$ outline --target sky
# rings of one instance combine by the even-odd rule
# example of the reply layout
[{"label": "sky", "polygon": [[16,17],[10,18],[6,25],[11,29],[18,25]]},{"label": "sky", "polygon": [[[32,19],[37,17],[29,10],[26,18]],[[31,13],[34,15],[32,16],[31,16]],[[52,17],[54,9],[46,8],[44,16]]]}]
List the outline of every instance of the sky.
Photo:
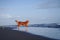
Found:
[{"label": "sky", "polygon": [[56,23],[60,24],[60,0],[0,0],[0,25],[16,25],[16,24],[15,20],[24,21],[29,20],[29,24],[41,24],[52,23]]}]

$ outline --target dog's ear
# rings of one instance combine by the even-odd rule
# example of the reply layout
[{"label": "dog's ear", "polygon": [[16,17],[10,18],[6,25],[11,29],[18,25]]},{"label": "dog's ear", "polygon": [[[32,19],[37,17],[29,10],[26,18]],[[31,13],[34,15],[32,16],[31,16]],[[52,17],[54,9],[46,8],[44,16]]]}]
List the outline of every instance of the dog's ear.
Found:
[{"label": "dog's ear", "polygon": [[15,22],[18,22],[18,20],[15,20]]},{"label": "dog's ear", "polygon": [[17,20],[14,21],[17,22]]}]

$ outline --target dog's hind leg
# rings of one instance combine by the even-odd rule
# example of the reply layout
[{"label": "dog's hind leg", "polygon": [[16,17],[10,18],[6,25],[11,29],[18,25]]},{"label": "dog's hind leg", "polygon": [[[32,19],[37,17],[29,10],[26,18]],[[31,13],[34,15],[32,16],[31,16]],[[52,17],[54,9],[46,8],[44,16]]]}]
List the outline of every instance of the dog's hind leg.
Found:
[{"label": "dog's hind leg", "polygon": [[28,31],[28,27],[29,26],[25,25],[26,29],[26,31]]}]

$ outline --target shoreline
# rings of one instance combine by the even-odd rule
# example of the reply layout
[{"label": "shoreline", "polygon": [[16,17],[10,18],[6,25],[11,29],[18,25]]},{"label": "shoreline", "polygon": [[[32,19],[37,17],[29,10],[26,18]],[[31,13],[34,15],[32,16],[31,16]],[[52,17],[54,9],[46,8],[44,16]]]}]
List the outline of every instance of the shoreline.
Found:
[{"label": "shoreline", "polygon": [[20,31],[14,30],[9,30],[5,29],[7,30],[3,29],[5,30],[1,29],[0,30],[0,40],[57,40],[55,39],[49,38],[37,35],[36,35],[29,33]]}]

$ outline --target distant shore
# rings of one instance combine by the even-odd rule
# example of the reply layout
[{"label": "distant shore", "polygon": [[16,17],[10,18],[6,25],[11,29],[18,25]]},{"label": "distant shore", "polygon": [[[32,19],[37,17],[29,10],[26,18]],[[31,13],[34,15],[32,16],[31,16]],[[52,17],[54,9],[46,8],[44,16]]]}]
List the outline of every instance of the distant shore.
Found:
[{"label": "distant shore", "polygon": [[1,29],[0,30],[0,40],[55,40],[57,39],[53,39],[41,36],[32,34],[25,32],[15,30],[11,30],[3,29],[5,30]]}]

